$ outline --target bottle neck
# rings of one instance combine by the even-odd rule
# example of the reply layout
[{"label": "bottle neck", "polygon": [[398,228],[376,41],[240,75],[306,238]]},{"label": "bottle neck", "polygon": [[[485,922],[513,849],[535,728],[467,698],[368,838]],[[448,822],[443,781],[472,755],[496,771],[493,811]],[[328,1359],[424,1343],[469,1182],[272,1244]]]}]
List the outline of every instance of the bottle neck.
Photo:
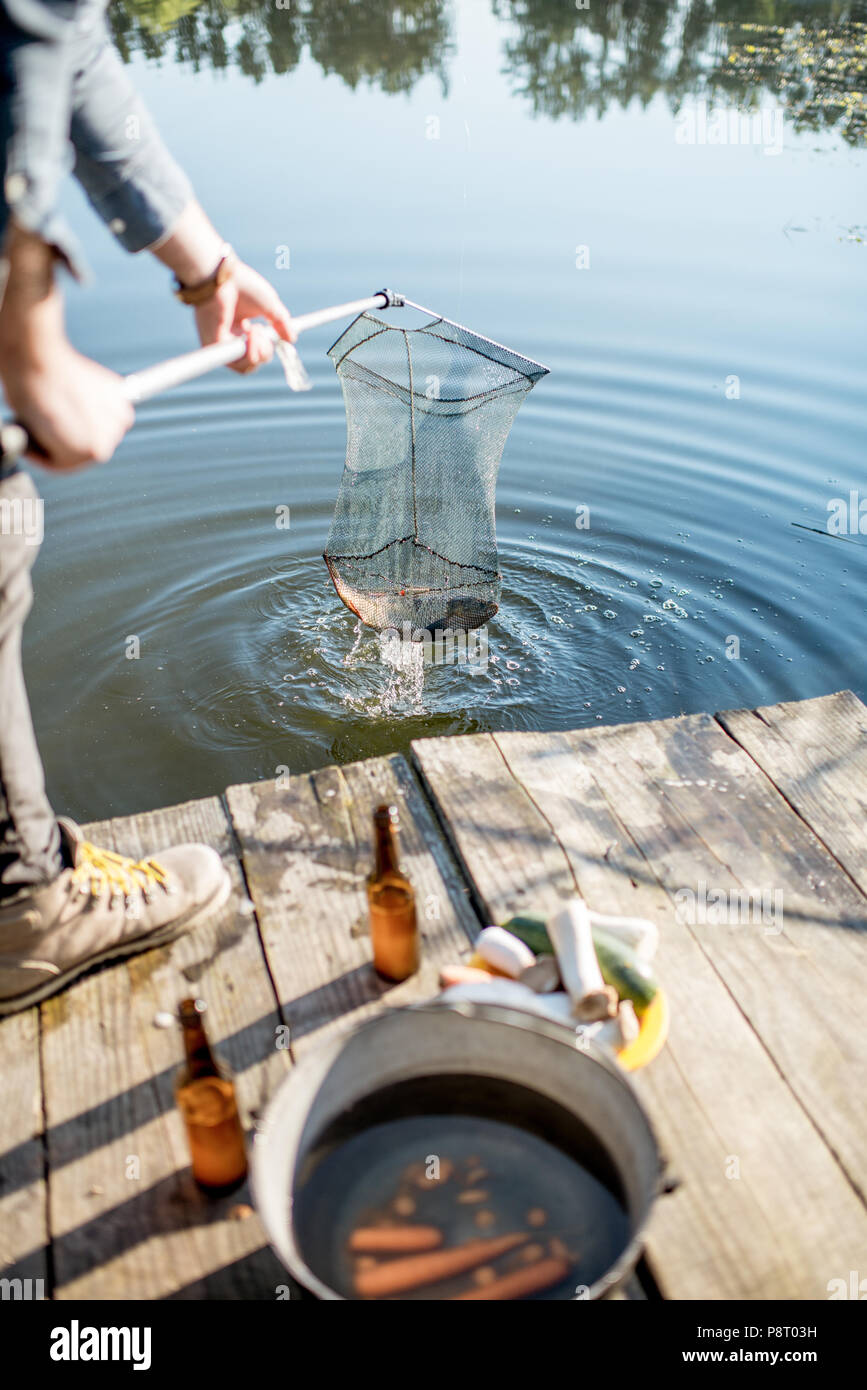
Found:
[{"label": "bottle neck", "polygon": [[382,877],[388,874],[400,874],[396,834],[390,822],[381,822],[377,820],[374,825],[375,863],[375,877]]},{"label": "bottle neck", "polygon": [[199,1019],[189,1020],[184,1019],[183,1024],[183,1032],[186,1061],[190,1079],[219,1075],[219,1069],[202,1023]]}]

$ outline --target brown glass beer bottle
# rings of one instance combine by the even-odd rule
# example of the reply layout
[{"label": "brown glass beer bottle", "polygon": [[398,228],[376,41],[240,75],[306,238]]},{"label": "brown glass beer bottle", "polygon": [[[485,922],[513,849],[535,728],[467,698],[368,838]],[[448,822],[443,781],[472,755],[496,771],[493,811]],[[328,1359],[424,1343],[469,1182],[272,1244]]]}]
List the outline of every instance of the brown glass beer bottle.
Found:
[{"label": "brown glass beer bottle", "polygon": [[398,813],[396,806],[380,805],[373,815],[375,866],[367,881],[367,891],[374,966],[380,975],[394,982],[405,980],[419,968],[419,938],[416,916],[415,896],[411,884],[399,869],[397,843]]},{"label": "brown glass beer bottle", "polygon": [[206,1008],[204,1001],[190,998],[182,1001],[179,1007],[186,1061],[175,1076],[175,1098],[186,1125],[191,1153],[193,1176],[202,1188],[212,1192],[230,1189],[242,1181],[247,1173],[246,1150],[231,1071],[225,1062],[213,1053],[207,1037],[202,1016]]}]

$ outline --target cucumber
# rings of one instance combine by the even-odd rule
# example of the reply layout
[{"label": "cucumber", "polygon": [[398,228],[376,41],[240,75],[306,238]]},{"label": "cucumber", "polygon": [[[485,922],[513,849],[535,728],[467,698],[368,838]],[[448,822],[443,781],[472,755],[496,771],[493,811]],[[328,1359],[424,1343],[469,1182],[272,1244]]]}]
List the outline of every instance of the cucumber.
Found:
[{"label": "cucumber", "polygon": [[548,934],[544,917],[529,914],[516,916],[502,924],[504,928],[522,941],[535,955],[546,954],[555,954],[554,949]]},{"label": "cucumber", "polygon": [[593,941],[603,980],[615,988],[620,998],[630,1000],[639,1012],[647,1008],[658,991],[658,984],[636,962],[631,953],[625,953],[621,942],[607,934],[601,928],[593,928]]},{"label": "cucumber", "polygon": [[[593,941],[603,980],[616,990],[620,998],[629,999],[640,1012],[646,1009],[658,991],[658,984],[635,961],[633,952],[621,941],[597,927],[592,928]],[[520,939],[536,954],[555,954],[543,917],[527,914],[516,916],[503,924],[504,928]]]}]

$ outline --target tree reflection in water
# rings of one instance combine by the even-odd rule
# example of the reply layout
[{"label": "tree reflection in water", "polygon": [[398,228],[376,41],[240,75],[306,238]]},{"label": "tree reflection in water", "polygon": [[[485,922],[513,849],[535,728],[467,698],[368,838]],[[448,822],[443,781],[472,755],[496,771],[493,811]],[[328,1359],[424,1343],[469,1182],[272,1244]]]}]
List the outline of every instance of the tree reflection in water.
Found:
[{"label": "tree reflection in water", "polygon": [[[501,27],[504,65],[515,92],[540,116],[577,119],[637,100],[644,105],[661,93],[675,111],[688,96],[748,108],[773,100],[783,105],[795,130],[836,129],[849,144],[864,144],[867,127],[867,0],[832,0],[818,8],[811,0],[607,0],[579,10],[573,0],[489,0]],[[433,73],[448,91],[448,61],[454,51],[451,8],[444,0],[272,0],[113,0],[109,13],[117,47],[126,60],[136,51],[152,59],[169,56],[196,69],[235,66],[255,80],[292,71],[306,51],[326,74],[337,74],[352,88],[367,82],[389,93],[409,91],[420,77]]]}]

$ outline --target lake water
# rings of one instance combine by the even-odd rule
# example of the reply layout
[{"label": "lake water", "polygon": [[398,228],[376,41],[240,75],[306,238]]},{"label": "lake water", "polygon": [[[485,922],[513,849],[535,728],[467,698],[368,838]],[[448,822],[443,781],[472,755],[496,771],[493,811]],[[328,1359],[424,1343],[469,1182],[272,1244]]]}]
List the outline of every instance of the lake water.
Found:
[{"label": "lake water", "polygon": [[[503,604],[487,629],[487,665],[437,666],[382,661],[379,641],[338,602],[322,558],[346,447],[342,395],[326,350],[343,326],[309,333],[299,345],[315,389],[289,394],[276,364],[245,380],[225,370],[139,408],[137,424],[110,465],[64,479],[39,472],[47,521],[24,660],[54,806],[82,818],[129,812],[221,791],[225,785],[406,748],[413,737],[484,730],[569,728],[804,698],[848,686],[867,697],[867,542],[849,502],[867,504],[865,113],[867,8],[863,3],[572,3],[568,0],[309,1],[285,10],[254,0],[233,6],[125,2],[113,11],[135,78],[218,228],[298,312],[371,293],[385,284],[551,367],[521,408],[501,461],[497,501]],[[188,313],[170,297],[167,272],[148,259],[125,256],[71,187],[65,203],[96,277],[91,288],[69,291],[69,331],[78,348],[123,372],[195,346]],[[828,533],[829,504],[846,502],[846,535]],[[765,115],[730,123],[718,110],[748,111],[751,103]],[[140,659],[127,660],[128,637],[140,638]]]}]

